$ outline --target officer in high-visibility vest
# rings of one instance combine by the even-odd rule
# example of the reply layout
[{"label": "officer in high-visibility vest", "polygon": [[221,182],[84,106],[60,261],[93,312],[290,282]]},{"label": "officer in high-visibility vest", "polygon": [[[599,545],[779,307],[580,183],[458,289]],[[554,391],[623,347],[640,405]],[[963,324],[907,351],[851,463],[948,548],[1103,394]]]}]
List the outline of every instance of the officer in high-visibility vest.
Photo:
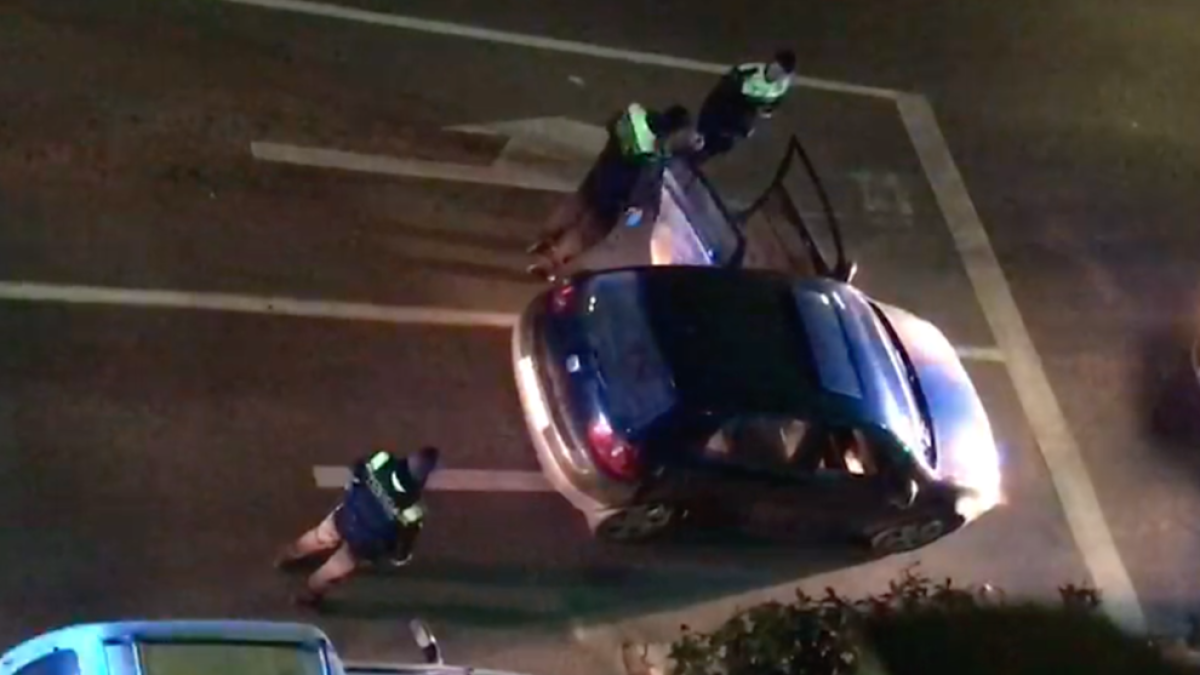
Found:
[{"label": "officer in high-visibility vest", "polygon": [[547,233],[527,251],[542,259],[527,269],[532,274],[551,280],[572,260],[605,239],[617,224],[636,226],[643,222],[652,223],[657,216],[661,193],[661,179],[666,160],[681,152],[695,152],[702,140],[693,131],[690,112],[677,104],[661,112],[650,110],[637,103],[631,103],[610,122],[608,142],[574,196],[565,200],[552,216]]},{"label": "officer in high-visibility vest", "polygon": [[704,140],[703,148],[696,156],[700,162],[728,152],[739,141],[751,135],[759,119],[770,117],[787,96],[796,65],[796,56],[791,50],[784,49],[777,52],[771,62],[743,64],[732,69],[719,81],[703,102],[697,123],[697,130]]},{"label": "officer in high-visibility vest", "polygon": [[314,606],[319,604],[332,586],[346,579],[360,566],[386,560],[397,566],[406,564],[411,557],[417,536],[423,526],[425,510],[421,497],[426,482],[438,465],[440,453],[437,448],[427,446],[406,457],[383,451],[376,452],[354,464],[351,478],[338,505],[317,525],[285,548],[276,560],[276,567],[289,566],[320,554],[329,554],[324,563],[308,578],[305,589],[293,598],[298,604]]}]

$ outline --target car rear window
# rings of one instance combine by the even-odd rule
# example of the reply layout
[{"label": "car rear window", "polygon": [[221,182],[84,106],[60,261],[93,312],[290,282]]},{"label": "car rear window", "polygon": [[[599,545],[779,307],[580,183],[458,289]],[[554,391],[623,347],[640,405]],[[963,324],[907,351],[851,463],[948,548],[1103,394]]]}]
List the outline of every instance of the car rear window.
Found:
[{"label": "car rear window", "polygon": [[774,277],[723,271],[658,268],[662,271],[646,277],[641,287],[642,302],[651,329],[681,398],[691,405],[703,409],[763,412],[791,412],[803,408],[816,379],[811,352],[789,285]]},{"label": "car rear window", "polygon": [[614,427],[636,435],[672,409],[677,401],[670,368],[653,336],[642,303],[635,277],[632,273],[602,275],[591,281],[589,291],[595,301],[594,310],[583,314],[590,346],[597,361],[599,381],[604,399],[604,406]]}]

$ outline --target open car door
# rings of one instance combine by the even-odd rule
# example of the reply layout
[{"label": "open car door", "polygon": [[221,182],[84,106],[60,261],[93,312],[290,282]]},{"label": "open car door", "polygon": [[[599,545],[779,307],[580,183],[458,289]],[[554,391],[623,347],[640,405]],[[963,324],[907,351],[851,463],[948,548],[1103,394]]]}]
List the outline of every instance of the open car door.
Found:
[{"label": "open car door", "polygon": [[[853,278],[857,266],[846,257],[840,226],[830,202],[810,159],[798,139],[792,135],[784,156],[770,184],[752,204],[734,218],[746,242],[743,264],[748,267],[784,270],[805,275],[822,276],[848,282]],[[822,217],[805,217],[800,204],[819,202]]]},{"label": "open car door", "polygon": [[[649,265],[686,265],[765,268],[813,276],[822,276],[850,282],[857,268],[846,256],[840,226],[814,167],[798,139],[793,135],[773,178],[761,195],[740,213],[732,214],[708,178],[686,158],[670,159],[664,168],[659,214],[655,222],[631,227],[619,223],[604,240],[571,263],[569,272]],[[805,217],[801,204],[819,203],[823,218]]]},{"label": "open car door", "polygon": [[666,162],[660,190],[660,206],[657,219],[652,223],[643,223],[633,227],[618,223],[605,240],[578,257],[570,266],[570,272],[650,265],[739,266],[744,256],[745,240],[733,217],[708,179],[684,157],[677,157]]}]

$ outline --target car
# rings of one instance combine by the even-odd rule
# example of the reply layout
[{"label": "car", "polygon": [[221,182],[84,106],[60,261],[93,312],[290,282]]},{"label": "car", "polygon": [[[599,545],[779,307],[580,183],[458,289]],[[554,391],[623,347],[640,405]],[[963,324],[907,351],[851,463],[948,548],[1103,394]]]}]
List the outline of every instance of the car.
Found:
[{"label": "car", "polygon": [[918,548],[968,523],[1000,502],[999,454],[984,407],[957,353],[937,328],[904,310],[874,301],[849,284],[821,278],[799,278],[775,271],[687,266],[648,266],[586,273],[540,295],[521,316],[512,341],[518,392],[540,465],[551,484],[584,515],[596,536],[617,541],[645,540],[663,532],[685,514],[708,511],[755,531],[846,536],[883,555]]},{"label": "car", "polygon": [[584,517],[595,537],[618,542],[650,541],[685,521],[724,522],[761,535],[838,540],[884,555],[920,548],[979,518],[1002,501],[1000,454],[984,406],[956,351],[937,327],[902,309],[871,298],[850,283],[856,266],[844,259],[838,237],[839,262],[827,265],[808,232],[800,237],[814,258],[802,272],[729,265],[643,265],[582,271],[534,298],[516,323],[512,344],[515,379],[530,437],[545,477]]},{"label": "car", "polygon": [[200,672],[228,675],[450,675],[454,673],[482,675],[515,675],[501,671],[446,665],[436,639],[420,619],[408,623],[412,636],[422,654],[422,663],[372,663],[343,661],[327,635],[314,625],[274,621],[202,619],[97,622],[69,625],[35,636],[0,654],[0,675],[175,675]]}]

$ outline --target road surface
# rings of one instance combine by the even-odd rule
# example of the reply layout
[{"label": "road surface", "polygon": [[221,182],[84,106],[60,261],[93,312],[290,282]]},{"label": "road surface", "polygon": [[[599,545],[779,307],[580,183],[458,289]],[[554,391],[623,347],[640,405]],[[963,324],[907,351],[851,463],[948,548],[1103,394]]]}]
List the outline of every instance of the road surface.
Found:
[{"label": "road surface", "polygon": [[[485,165],[496,158],[497,144],[438,131],[447,125],[554,115],[595,122],[631,98],[655,104],[699,99],[709,76],[253,9],[184,2],[151,11],[136,1],[100,10],[85,3],[4,2],[4,100],[18,101],[0,126],[0,267],[6,280],[509,311],[537,289],[520,275],[522,249],[555,195],[272,166],[251,159],[249,143],[266,140]],[[0,308],[3,487],[5,578],[2,595],[24,611],[0,616],[0,632],[8,642],[63,621],[107,616],[209,614],[292,616],[284,601],[287,583],[265,565],[275,546],[319,516],[334,495],[316,489],[311,467],[342,463],[372,444],[436,442],[447,448],[451,468],[533,470],[508,369],[505,330],[30,303]],[[1186,470],[1149,450],[1163,446],[1136,418],[1157,392],[1153,378],[1130,376],[1171,350],[1137,336],[1185,310],[1122,298],[1171,297],[1194,288],[1179,277],[1189,232],[1163,224],[1161,161],[1127,169],[1128,217],[1097,220],[1079,195],[1117,200],[1108,162],[1073,168],[1072,183],[1045,180],[1064,154],[1044,139],[1046,110],[1003,117],[980,103],[1002,95],[964,76],[939,81],[933,63],[949,59],[898,38],[893,26],[855,24],[864,34],[922,55],[909,73],[803,49],[816,74],[928,90],[944,115],[948,134],[1094,475],[1120,550],[1152,619],[1165,625],[1197,592],[1186,570],[1191,539],[1180,518],[1193,498]],[[431,619],[464,658],[543,672],[577,666],[570,627],[665,612],[811,577],[853,592],[873,588],[915,557],[931,571],[1041,595],[1087,574],[1002,364],[972,363],[1006,449],[1010,506],[922,554],[850,571],[811,553],[710,548],[612,552],[585,540],[579,520],[554,494],[433,494],[434,522],[415,565],[401,575],[357,582],[323,625],[367,658],[406,653],[399,622],[417,612]],[[803,90],[783,117],[718,171],[731,195],[743,194],[768,173],[788,132],[799,132],[822,168],[863,266],[865,288],[937,321],[962,346],[994,345],[894,106],[862,97]],[[701,24],[662,35],[588,33],[601,21],[573,24],[551,12],[538,22],[490,15],[479,3],[415,4],[412,13],[724,61],[750,51],[750,42],[707,41]],[[1106,129],[1062,105],[1058,137]],[[982,33],[978,16],[953,19]],[[1086,144],[1100,159],[1112,144]]]}]

